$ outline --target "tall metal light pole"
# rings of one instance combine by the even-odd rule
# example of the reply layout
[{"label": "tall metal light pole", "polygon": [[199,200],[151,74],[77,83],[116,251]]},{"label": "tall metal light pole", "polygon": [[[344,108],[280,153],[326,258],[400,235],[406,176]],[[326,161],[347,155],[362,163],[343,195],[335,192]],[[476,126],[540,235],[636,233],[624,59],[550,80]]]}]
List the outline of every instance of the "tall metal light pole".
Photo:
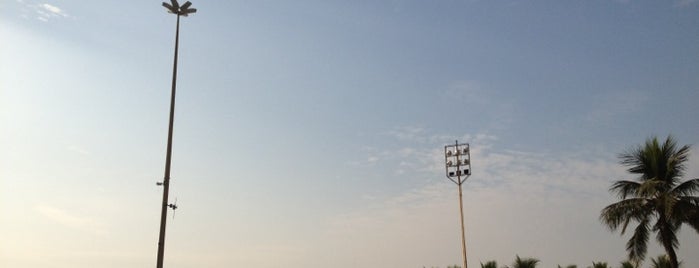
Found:
[{"label": "tall metal light pole", "polygon": [[168,12],[177,15],[177,20],[175,46],[171,96],[168,135],[167,148],[165,169],[165,173],[163,182],[157,184],[163,186],[163,193],[160,228],[158,244],[157,261],[157,268],[163,268],[165,234],[166,226],[167,212],[168,208],[176,209],[178,207],[174,204],[168,204],[168,200],[170,176],[172,149],[173,125],[174,117],[177,70],[178,55],[179,33],[179,28],[180,16],[188,16],[188,15],[196,12],[197,10],[190,7],[192,3],[188,1],[181,5],[175,0],[171,0],[170,4],[163,2],[162,5],[168,9]]},{"label": "tall metal light pole", "polygon": [[456,140],[454,145],[449,145],[445,146],[445,157],[446,177],[458,185],[459,203],[461,226],[461,236],[463,255],[463,268],[467,268],[467,259],[465,234],[463,208],[462,193],[462,185],[471,174],[470,155],[470,148],[468,143],[464,144],[460,144]]}]

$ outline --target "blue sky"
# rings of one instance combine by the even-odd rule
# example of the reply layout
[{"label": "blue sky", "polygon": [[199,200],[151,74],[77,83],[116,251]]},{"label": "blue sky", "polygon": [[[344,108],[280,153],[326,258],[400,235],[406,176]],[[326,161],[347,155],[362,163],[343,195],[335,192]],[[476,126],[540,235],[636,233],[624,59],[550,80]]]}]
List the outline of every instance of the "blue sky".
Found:
[{"label": "blue sky", "polygon": [[[615,264],[624,259],[627,236],[609,232],[597,219],[601,208],[615,200],[606,190],[614,179],[628,178],[615,156],[651,136],[673,134],[682,144],[697,144],[699,100],[699,1],[674,1],[299,1],[196,1],[197,14],[182,20],[171,196],[181,208],[169,220],[166,253],[167,267],[402,267],[445,266],[461,262],[456,187],[444,177],[442,147],[456,140],[472,144],[473,175],[464,187],[469,265],[493,259],[508,265],[516,254],[540,258],[544,267],[574,263],[584,267],[597,259]],[[156,2],[10,0],[0,3],[0,234],[0,265],[6,267],[151,267],[155,261],[161,189],[154,184],[163,178],[175,19]],[[682,231],[680,257],[689,268],[699,266],[699,235],[687,227]],[[699,151],[695,146],[686,177],[699,177]],[[653,244],[649,257],[663,252]]]}]

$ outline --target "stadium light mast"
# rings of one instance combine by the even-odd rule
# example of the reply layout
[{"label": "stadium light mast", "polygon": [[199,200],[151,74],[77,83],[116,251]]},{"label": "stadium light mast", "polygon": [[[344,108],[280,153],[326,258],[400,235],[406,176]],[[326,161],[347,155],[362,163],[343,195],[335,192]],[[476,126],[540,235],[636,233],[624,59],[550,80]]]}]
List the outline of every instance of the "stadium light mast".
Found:
[{"label": "stadium light mast", "polygon": [[446,174],[447,178],[458,185],[459,202],[461,229],[461,235],[463,259],[463,268],[468,268],[467,263],[467,259],[465,235],[464,220],[462,194],[462,185],[471,174],[470,149],[469,144],[459,144],[457,139],[454,145],[447,145],[444,147]]},{"label": "stadium light mast", "polygon": [[158,244],[157,261],[157,268],[163,268],[165,234],[167,213],[168,208],[176,209],[177,208],[176,204],[168,204],[168,200],[170,176],[171,165],[172,147],[173,128],[176,90],[177,69],[178,57],[179,33],[180,17],[195,13],[197,10],[191,7],[192,3],[188,1],[181,5],[175,0],[171,0],[170,3],[163,2],[162,5],[167,9],[169,13],[177,15],[176,33],[173,70],[171,96],[168,135],[164,181],[156,184],[163,186],[163,195],[161,213],[161,219]]}]

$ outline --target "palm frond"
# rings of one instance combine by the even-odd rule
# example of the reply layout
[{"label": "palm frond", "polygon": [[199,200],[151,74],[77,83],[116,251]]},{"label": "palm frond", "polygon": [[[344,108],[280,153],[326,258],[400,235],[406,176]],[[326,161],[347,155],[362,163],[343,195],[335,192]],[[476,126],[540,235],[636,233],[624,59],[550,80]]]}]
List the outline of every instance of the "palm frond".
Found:
[{"label": "palm frond", "polygon": [[672,217],[674,213],[676,205],[679,199],[675,197],[668,193],[659,193],[657,197],[654,199],[656,212],[658,213],[659,223],[661,219],[668,223],[678,221]]},{"label": "palm frond", "polygon": [[494,261],[489,261],[484,264],[485,263],[479,263],[481,264],[481,268],[497,268],[497,262],[493,260]]},{"label": "palm frond", "polygon": [[693,205],[694,206],[699,206],[699,196],[681,196],[677,198],[681,201],[686,202]]},{"label": "palm frond", "polygon": [[627,243],[627,250],[629,253],[629,259],[636,262],[639,262],[643,260],[647,251],[647,245],[649,238],[649,224],[648,219],[640,222],[638,226],[636,227],[633,235]]},{"label": "palm frond", "polygon": [[650,267],[655,268],[672,268],[672,265],[670,260],[668,256],[666,255],[661,255],[656,258],[651,258],[652,266]]},{"label": "palm frond", "polygon": [[630,167],[626,170],[630,173],[635,174],[646,174],[649,167],[648,159],[645,155],[643,150],[641,146],[634,148],[623,153],[619,155],[620,160],[620,164]]},{"label": "palm frond", "polygon": [[593,263],[592,268],[609,268],[608,264],[605,262],[594,262],[593,260]]},{"label": "palm frond", "polygon": [[619,228],[623,224],[622,234],[625,232],[626,226],[631,219],[640,221],[648,217],[648,200],[644,198],[629,198],[610,205],[606,207],[601,211],[600,220],[605,224],[613,231]]},{"label": "palm frond", "polygon": [[514,264],[513,262],[513,268],[535,268],[536,266],[540,261],[540,260],[533,258],[526,258],[522,259],[517,254],[516,257]]},{"label": "palm frond", "polygon": [[679,222],[688,224],[696,231],[699,233],[699,197],[695,196],[684,196],[679,198],[672,216],[673,218],[678,219]]},{"label": "palm frond", "polygon": [[671,191],[672,194],[678,196],[689,196],[691,195],[699,192],[699,178],[695,178],[695,179],[688,180],[678,185],[674,188]]},{"label": "palm frond", "polygon": [[637,196],[638,189],[640,188],[641,184],[637,182],[633,181],[624,180],[620,180],[613,183],[614,184],[610,187],[609,191],[617,194],[617,196],[621,199],[625,199],[629,196]]},{"label": "palm frond", "polygon": [[635,268],[634,264],[630,261],[623,261],[622,263],[621,261],[621,267],[619,268]]},{"label": "palm frond", "polygon": [[679,224],[663,219],[661,216],[653,227],[653,230],[657,232],[656,239],[661,245],[665,246],[669,246],[674,249],[678,249],[679,243],[676,234],[679,228]]},{"label": "palm frond", "polygon": [[682,148],[677,149],[677,142],[672,136],[668,136],[663,146],[663,159],[667,159],[667,171],[668,179],[676,180],[683,176],[686,168],[685,163],[688,159],[691,146],[687,145],[680,147]]}]

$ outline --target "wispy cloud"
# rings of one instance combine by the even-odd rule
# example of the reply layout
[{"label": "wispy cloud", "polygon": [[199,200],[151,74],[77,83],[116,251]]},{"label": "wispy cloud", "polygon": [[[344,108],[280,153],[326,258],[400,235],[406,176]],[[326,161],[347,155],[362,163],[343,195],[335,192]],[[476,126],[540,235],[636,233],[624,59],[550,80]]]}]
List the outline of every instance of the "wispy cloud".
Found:
[{"label": "wispy cloud", "polygon": [[38,4],[35,8],[35,10],[38,15],[37,19],[47,22],[52,19],[57,18],[65,18],[69,17],[69,14],[65,12],[65,11],[58,7],[47,3],[41,3],[43,4]]},{"label": "wispy cloud", "polygon": [[27,18],[32,16],[36,19],[44,22],[48,22],[55,19],[66,18],[71,18],[73,17],[62,8],[50,3],[30,2],[22,0],[16,0],[20,5],[24,6],[22,17]]},{"label": "wispy cloud", "polygon": [[82,216],[78,216],[66,210],[46,205],[38,205],[34,207],[35,211],[42,215],[47,219],[68,228],[90,232],[90,233],[101,236],[107,235],[107,232],[102,224],[89,217]]},{"label": "wispy cloud", "polygon": [[41,4],[40,7],[54,15],[59,16],[67,17],[68,15],[62,10],[58,7],[54,6],[50,4],[44,3],[45,4]]},{"label": "wispy cloud", "polygon": [[425,128],[417,126],[400,126],[402,127],[397,127],[388,131],[384,132],[383,135],[389,136],[397,139],[403,141],[407,141],[418,142],[423,143],[427,141],[427,138],[425,134]]},{"label": "wispy cloud", "polygon": [[444,164],[443,146],[456,140],[460,142],[468,142],[480,150],[491,147],[493,142],[497,141],[497,137],[493,135],[484,133],[476,134],[451,135],[431,133],[424,128],[417,126],[400,126],[381,133],[378,135],[395,140],[398,145],[394,147],[379,149],[374,147],[366,146],[364,151],[366,152],[365,160],[350,162],[355,166],[362,166],[366,167],[371,166],[379,161],[383,163],[396,165],[393,169],[397,174],[411,173],[412,174],[419,173],[423,174],[428,173],[441,172]]}]

